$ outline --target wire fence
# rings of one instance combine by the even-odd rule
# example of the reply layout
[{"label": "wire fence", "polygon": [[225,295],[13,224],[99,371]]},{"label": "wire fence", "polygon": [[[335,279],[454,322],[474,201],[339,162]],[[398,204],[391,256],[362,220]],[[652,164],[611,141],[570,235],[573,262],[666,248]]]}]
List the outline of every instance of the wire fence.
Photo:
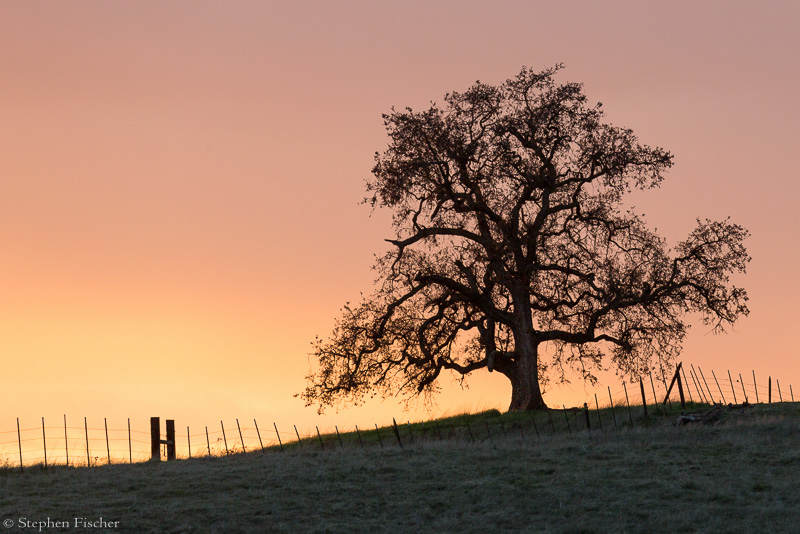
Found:
[{"label": "wire fence", "polygon": [[105,418],[100,426],[97,422],[68,420],[66,415],[56,424],[43,418],[34,425],[16,419],[16,428],[0,432],[0,467],[55,466],[95,466],[153,460],[154,447],[158,447],[157,458],[167,458],[167,449],[173,445],[175,457],[182,459],[221,456],[257,451],[264,452],[294,447],[314,446],[321,448],[343,446],[345,442],[381,446],[428,439],[449,439],[484,440],[516,431],[522,436],[526,432],[553,433],[600,430],[633,424],[647,414],[648,409],[657,413],[672,413],[680,408],[680,392],[687,402],[703,404],[723,404],[795,402],[792,387],[768,376],[766,381],[758,381],[754,371],[745,376],[740,373],[705,371],[699,367],[678,365],[677,374],[668,379],[648,375],[633,383],[622,383],[615,390],[609,386],[592,394],[582,406],[568,408],[564,405],[523,418],[519,415],[478,420],[466,415],[419,423],[394,424],[388,429],[372,425],[343,432],[335,425],[335,432],[321,433],[317,426],[312,432],[300,432],[297,427],[279,429],[276,423],[260,425],[256,419],[242,421],[238,419],[200,428],[175,428],[174,441],[168,444],[160,433],[132,427],[128,418],[124,426],[110,426]]}]

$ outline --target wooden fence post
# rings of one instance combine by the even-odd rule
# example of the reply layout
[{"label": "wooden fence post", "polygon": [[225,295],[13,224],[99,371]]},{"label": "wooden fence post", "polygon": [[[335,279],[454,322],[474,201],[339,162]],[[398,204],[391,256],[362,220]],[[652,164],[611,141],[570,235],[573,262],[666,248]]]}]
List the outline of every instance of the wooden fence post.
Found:
[{"label": "wooden fence post", "polygon": [[729,370],[727,370],[727,372],[729,376],[729,381],[731,385],[734,400],[734,404],[738,404],[736,397],[735,392],[734,384],[733,384],[731,375]]},{"label": "wooden fence post", "polygon": [[778,389],[779,397],[779,401],[782,402],[782,396],[780,388],[779,380],[777,378],[776,380],[777,387]]},{"label": "wooden fence post", "polygon": [[393,430],[396,436],[396,438],[401,449],[403,448],[403,444],[402,443],[397,425],[397,424],[394,418],[393,419]]},{"label": "wooden fence post", "polygon": [[682,387],[680,376],[680,372],[682,365],[681,361],[676,368],[675,374],[667,390],[663,404],[667,404],[671,391],[677,381],[681,403],[682,408],[685,409],[685,400]]},{"label": "wooden fence post", "polygon": [[91,463],[89,447],[88,428],[88,424],[86,416],[84,419],[85,425],[86,450],[87,452],[87,467],[91,467]]},{"label": "wooden fence post", "polygon": [[644,416],[647,417],[648,415],[647,410],[647,406],[644,388],[642,379],[640,377],[640,384],[641,394],[643,402],[643,406]]},{"label": "wooden fence post", "polygon": [[711,392],[703,373],[701,369],[698,365],[698,369],[702,378],[703,382],[705,385],[707,392],[708,390],[709,398],[711,399],[712,403],[716,404],[716,403]]},{"label": "wooden fence post", "polygon": [[42,430],[43,440],[44,462],[44,466],[46,470],[47,468],[47,458],[46,443],[45,428],[45,424],[44,417],[42,417]]},{"label": "wooden fence post", "polygon": [[299,432],[296,426],[297,425],[293,425],[294,429],[295,429],[296,435],[298,439],[298,444],[302,449],[302,441],[299,435]]},{"label": "wooden fence post", "polygon": [[360,445],[363,450],[364,446],[360,433],[360,432],[357,425],[355,425],[356,430]]},{"label": "wooden fence post", "polygon": [[626,398],[626,403],[628,408],[631,425],[633,425],[632,412],[629,401],[629,399],[625,382],[623,380],[623,387],[625,392]]},{"label": "wooden fence post", "polygon": [[160,417],[150,417],[151,437],[151,460],[160,461]]},{"label": "wooden fence post", "polygon": [[541,440],[537,425],[536,424],[535,417],[536,416],[532,415],[532,420],[535,431],[537,436],[537,440]]},{"label": "wooden fence post", "polygon": [[224,430],[224,425],[222,420],[220,421],[221,425],[223,437],[223,440],[226,452],[226,456],[230,454],[228,449],[225,431]]},{"label": "wooden fence post", "polygon": [[207,444],[208,456],[211,457],[210,442],[208,430],[206,425],[205,427],[205,431],[207,438]]},{"label": "wooden fence post", "polygon": [[378,437],[381,448],[382,450],[383,448],[382,438],[381,438],[377,424],[375,424],[376,432],[377,437]]},{"label": "wooden fence post", "polygon": [[190,429],[188,425],[187,426],[187,440],[188,456],[190,460],[191,458],[191,440]]},{"label": "wooden fence post", "polygon": [[132,464],[132,444],[131,435],[130,418],[127,419],[128,431],[129,452],[129,463]]},{"label": "wooden fence post", "polygon": [[243,438],[238,418],[236,418],[236,422],[238,431],[240,437],[240,441],[242,445],[243,452],[247,453],[246,452],[246,449]]},{"label": "wooden fence post", "polygon": [[284,450],[280,436],[275,422],[274,421],[274,426],[276,433],[277,439],[278,439],[281,451],[282,452],[284,452]]},{"label": "wooden fence post", "polygon": [[568,413],[566,408],[565,405],[562,404],[563,411],[565,415],[565,418],[569,433],[571,436],[571,427],[569,423],[568,417]]},{"label": "wooden fence post", "polygon": [[68,444],[67,425],[66,416],[64,413],[64,423],[65,445],[66,461],[66,465],[69,466],[69,449]]},{"label": "wooden fence post", "polygon": [[107,448],[107,453],[108,465],[112,464],[111,463],[109,442],[107,424],[107,418],[104,418],[104,425],[105,433]]},{"label": "wooden fence post", "polygon": [[744,385],[743,377],[742,377],[741,373],[739,373],[740,379],[740,383],[742,388],[745,401],[746,402],[748,402],[748,398]]},{"label": "wooden fence post", "polygon": [[756,379],[755,372],[753,369],[754,390],[755,388],[756,403],[758,403],[759,402],[758,397],[757,388],[757,384]]},{"label": "wooden fence post", "polygon": [[16,418],[18,435],[19,452],[20,462],[20,470],[24,472],[23,463],[23,459],[21,441],[21,434],[20,429],[19,418]]},{"label": "wooden fence post", "polygon": [[589,414],[588,405],[585,401],[584,406],[585,416],[587,428],[587,431],[591,432],[591,428]]},{"label": "wooden fence post", "polygon": [[166,422],[166,430],[167,460],[169,461],[176,460],[176,447],[175,428],[175,424],[174,420],[167,419]]},{"label": "wooden fence post", "polygon": [[657,396],[656,391],[654,387],[654,382],[652,376],[652,372],[649,372],[649,376],[651,383],[651,387],[653,392],[654,404],[656,411],[659,411],[659,404],[657,400]]},{"label": "wooden fence post", "polygon": [[264,450],[263,442],[261,438],[259,429],[258,428],[256,419],[254,417],[254,423],[262,452],[263,453],[265,453],[265,448]]},{"label": "wooden fence post", "polygon": [[680,400],[682,409],[686,410],[685,409],[685,399],[680,374],[676,372],[677,378],[678,387]]},{"label": "wooden fence post", "polygon": [[691,393],[691,389],[690,384],[686,378],[685,371],[682,367],[681,371],[683,374],[683,381],[687,383],[687,387],[686,389],[689,394],[690,398],[690,401],[693,402],[693,397]]},{"label": "wooden fence post", "polygon": [[721,389],[721,387],[713,370],[712,368],[712,375],[717,385],[721,395],[723,403],[726,404],[727,402]]},{"label": "wooden fence post", "polygon": [[602,433],[602,422],[601,413],[599,407],[599,402],[596,393],[595,394],[596,405],[598,416],[598,421],[600,430]]},{"label": "wooden fence post", "polygon": [[697,376],[697,374],[692,365],[692,370],[690,371],[690,375],[695,388],[699,395],[699,401],[707,404],[707,400],[703,391],[699,384],[699,379]]},{"label": "wooden fence post", "polygon": [[338,427],[339,426],[335,425],[335,429],[337,434],[337,437],[341,447],[343,448],[343,444]]},{"label": "wooden fence post", "polygon": [[768,381],[768,403],[771,403],[771,376],[769,376]]},{"label": "wooden fence post", "polygon": [[321,447],[321,449],[325,450],[324,449],[324,447],[320,432],[318,428],[318,426],[316,426],[316,429]]},{"label": "wooden fence post", "polygon": [[612,394],[611,396],[610,386],[607,386],[609,395],[610,403],[615,429],[617,429],[617,422],[616,420],[614,408]]}]

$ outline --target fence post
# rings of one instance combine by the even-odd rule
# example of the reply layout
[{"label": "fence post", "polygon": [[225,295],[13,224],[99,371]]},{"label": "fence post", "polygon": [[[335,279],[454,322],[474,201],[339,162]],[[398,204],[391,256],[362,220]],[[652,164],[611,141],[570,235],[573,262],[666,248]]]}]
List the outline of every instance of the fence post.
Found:
[{"label": "fence post", "polygon": [[87,452],[87,467],[91,467],[90,454],[89,447],[88,428],[88,424],[86,416],[84,419],[85,425],[86,450]]},{"label": "fence post", "polygon": [[205,426],[205,431],[207,438],[208,456],[211,457],[210,442],[207,426]]},{"label": "fence post", "polygon": [[19,418],[16,418],[18,435],[19,452],[20,462],[20,470],[24,472],[23,463],[23,459],[21,441],[21,435],[19,422]]},{"label": "fence post", "polygon": [[705,395],[700,386],[699,377],[698,379],[697,374],[692,365],[692,370],[690,371],[690,375],[693,380],[693,384],[698,392],[700,402],[707,403],[707,399],[706,399]]},{"label": "fence post", "polygon": [[104,418],[104,424],[105,434],[107,446],[107,453],[108,465],[112,464],[111,463],[109,442],[107,424],[107,418]]},{"label": "fence post", "polygon": [[224,444],[226,452],[226,455],[230,455],[229,450],[227,445],[226,434],[225,434],[223,421],[221,420],[220,422],[222,431]]},{"label": "fence post", "polygon": [[617,423],[614,410],[613,400],[610,389],[610,386],[607,386],[608,390],[611,408],[615,429],[617,429]]},{"label": "fence post", "polygon": [[262,452],[262,453],[266,453],[265,452],[263,444],[257,424],[257,423],[254,417],[254,423]]},{"label": "fence post", "polygon": [[45,428],[45,424],[44,417],[42,417],[42,428],[43,440],[44,462],[44,466],[46,470],[47,468],[47,460],[46,443]]},{"label": "fence post", "polygon": [[403,448],[403,444],[402,444],[398,429],[397,424],[394,418],[393,419],[393,430],[396,436],[396,438],[401,449]]},{"label": "fence post", "polygon": [[680,400],[681,404],[681,408],[685,410],[685,399],[680,374],[676,372],[677,380]]},{"label": "fence post", "polygon": [[355,425],[356,430],[360,445],[363,450],[364,446],[360,433],[360,432],[357,425]]},{"label": "fence post", "polygon": [[723,402],[723,403],[727,403],[727,402],[722,391],[719,383],[717,379],[713,370],[712,368],[712,375],[717,385],[721,395]]},{"label": "fence post", "polygon": [[565,418],[569,433],[571,436],[571,427],[569,423],[568,417],[568,413],[566,407],[562,403],[562,407],[565,415]]},{"label": "fence post", "polygon": [[316,429],[321,447],[322,450],[324,450],[324,447],[320,432],[318,428],[318,426],[316,426]]},{"label": "fence post", "polygon": [[740,383],[742,388],[745,401],[746,402],[748,402],[748,398],[744,385],[743,377],[742,377],[741,373],[739,373],[740,379]]},{"label": "fence post", "polygon": [[727,370],[728,376],[729,374],[729,379],[731,386],[734,400],[734,404],[738,404],[738,402],[736,398],[734,384],[733,384],[731,375],[729,370]]},{"label": "fence post", "polygon": [[777,387],[778,389],[779,397],[779,401],[782,402],[782,396],[780,388],[779,380],[777,378],[776,380]]},{"label": "fence post", "polygon": [[540,436],[537,425],[536,426],[535,415],[532,415],[532,420],[535,431],[537,436],[537,440],[541,440]]},{"label": "fence post", "polygon": [[711,399],[712,403],[716,404],[715,400],[713,399],[713,395],[711,392],[703,373],[701,369],[698,365],[698,369],[700,372],[700,374],[707,390],[709,394],[709,398]]},{"label": "fence post", "polygon": [[275,422],[274,421],[274,426],[276,433],[277,439],[278,439],[281,451],[282,452],[284,452],[284,450],[279,433]]},{"label": "fence post", "polygon": [[339,430],[337,425],[335,425],[335,429],[337,434],[337,437],[341,447],[343,448],[343,445]]},{"label": "fence post", "polygon": [[67,425],[66,416],[64,413],[64,423],[65,445],[66,461],[66,465],[69,466],[69,449],[68,444]]},{"label": "fence post", "polygon": [[160,461],[160,421],[159,417],[150,417],[151,437],[151,460]]},{"label": "fence post", "polygon": [[597,410],[598,416],[598,421],[600,430],[602,433],[602,422],[601,413],[599,407],[599,403],[596,392],[594,395],[595,397]]},{"label": "fence post", "polygon": [[382,450],[383,448],[382,438],[381,438],[377,424],[375,424],[376,432],[377,437],[378,437],[381,448]]},{"label": "fence post", "polygon": [[689,394],[691,403],[692,402],[694,402],[693,399],[691,392],[690,382],[686,379],[685,371],[682,367],[681,370],[682,374],[683,372],[683,382],[684,380],[687,384],[687,388],[686,389]]},{"label": "fence post", "polygon": [[757,388],[757,384],[756,379],[755,372],[753,369],[753,374],[754,386],[756,398],[756,403],[758,403],[759,402],[758,397]]},{"label": "fence post", "polygon": [[768,381],[768,403],[771,403],[771,376],[769,376]]},{"label": "fence post", "polygon": [[167,451],[167,460],[169,461],[176,460],[176,448],[175,427],[174,420],[167,419],[166,422],[166,433],[167,441],[166,439]]},{"label": "fence post", "polygon": [[642,380],[640,377],[640,384],[641,394],[643,402],[643,406],[644,416],[646,417],[648,416],[646,398]]},{"label": "fence post", "polygon": [[129,463],[132,464],[132,444],[131,435],[130,418],[127,419],[128,431],[129,452]]},{"label": "fence post", "polygon": [[236,418],[236,422],[238,431],[240,437],[240,441],[242,445],[243,450],[246,454],[246,449],[243,438],[238,418]]},{"label": "fence post", "polygon": [[[657,412],[659,411],[659,404],[657,400],[657,396],[656,391],[654,387],[654,382],[652,376],[652,372],[649,372],[649,377],[651,382],[651,386],[653,393],[654,402],[654,406]],[[668,399],[668,394],[667,397]]]},{"label": "fence post", "polygon": [[625,382],[623,380],[623,386],[625,393],[626,399],[626,403],[628,408],[631,425],[633,425],[632,412],[629,401],[629,399]]},{"label": "fence post", "polygon": [[190,460],[191,458],[191,448],[190,429],[188,425],[187,426],[187,438],[188,456]]},{"label": "fence post", "polygon": [[588,405],[585,401],[584,405],[585,419],[586,419],[587,431],[591,432],[591,428],[589,414]]}]

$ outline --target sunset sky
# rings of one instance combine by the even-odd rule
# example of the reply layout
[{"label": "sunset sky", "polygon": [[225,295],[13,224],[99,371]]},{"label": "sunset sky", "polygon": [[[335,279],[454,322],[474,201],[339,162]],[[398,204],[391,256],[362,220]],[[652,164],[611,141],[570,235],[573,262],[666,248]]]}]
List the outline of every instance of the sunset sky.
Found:
[{"label": "sunset sky", "polygon": [[[14,429],[14,419],[106,418],[120,427],[128,416],[142,430],[153,414],[198,426],[236,417],[307,428],[390,422],[392,416],[414,419],[467,409],[508,407],[511,387],[503,376],[478,373],[465,393],[448,381],[436,411],[403,413],[395,400],[318,415],[292,395],[304,389],[312,340],[327,336],[342,304],[372,290],[372,261],[391,235],[389,215],[360,204],[375,154],[388,144],[381,116],[395,106],[421,110],[450,91],[462,91],[477,80],[498,85],[525,66],[542,69],[564,62],[559,81],[581,81],[591,102],[602,101],[609,122],[634,129],[641,142],[671,150],[676,163],[660,189],[638,194],[631,201],[672,245],[692,230],[696,218],[731,219],[751,230],[749,274],[734,281],[749,290],[751,314],[727,335],[714,336],[699,321],[689,332],[682,359],[705,368],[777,377],[800,388],[798,204],[800,193],[797,158],[800,133],[800,4],[796,2],[559,2],[501,1],[186,2],[0,2],[0,367],[0,431]],[[545,393],[549,404],[582,403],[593,390],[576,384]]]}]

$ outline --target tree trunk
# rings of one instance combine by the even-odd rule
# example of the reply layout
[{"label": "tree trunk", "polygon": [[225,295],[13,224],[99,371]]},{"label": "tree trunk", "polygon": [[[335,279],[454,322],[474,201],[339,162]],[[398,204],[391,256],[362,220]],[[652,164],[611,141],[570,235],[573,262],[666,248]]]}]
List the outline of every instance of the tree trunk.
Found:
[{"label": "tree trunk", "polygon": [[512,397],[508,411],[526,411],[543,409],[547,408],[542,396],[538,380],[538,356],[536,347],[532,340],[528,339],[521,343],[517,343],[516,352],[517,358],[511,365],[507,375],[512,385]]}]

